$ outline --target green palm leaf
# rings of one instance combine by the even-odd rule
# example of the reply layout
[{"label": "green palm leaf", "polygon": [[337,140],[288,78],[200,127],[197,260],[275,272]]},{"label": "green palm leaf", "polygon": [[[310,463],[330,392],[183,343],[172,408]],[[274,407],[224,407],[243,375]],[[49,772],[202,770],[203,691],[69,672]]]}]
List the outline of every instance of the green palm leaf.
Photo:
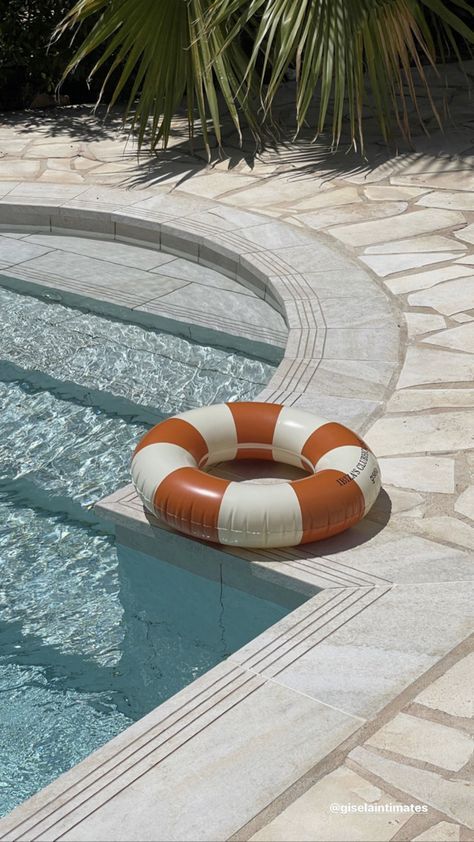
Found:
[{"label": "green palm leaf", "polygon": [[221,99],[240,134],[240,113],[255,133],[259,133],[255,112],[249,104],[248,87],[241,84],[248,61],[237,40],[223,51],[224,35],[222,27],[214,27],[211,33],[202,33],[202,23],[208,12],[210,0],[83,0],[79,0],[62,22],[55,37],[93,17],[95,22],[66,69],[65,75],[74,70],[83,59],[98,49],[102,52],[91,72],[91,76],[104,66],[108,68],[102,91],[114,73],[121,69],[108,107],[114,106],[128,84],[131,88],[125,108],[125,116],[137,133],[139,145],[147,138],[153,149],[161,140],[165,147],[169,141],[172,119],[186,97],[190,137],[194,134],[196,111],[205,144],[209,155],[209,120],[219,145],[221,141]]},{"label": "green palm leaf", "polygon": [[[405,136],[410,137],[409,101],[415,104],[420,122],[415,77],[424,84],[436,119],[441,120],[431,99],[424,68],[435,63],[437,44],[447,44],[454,53],[459,49],[454,34],[472,44],[474,33],[453,10],[470,10],[465,0],[451,0],[449,8],[443,0],[78,0],[59,28],[58,35],[92,17],[94,23],[67,69],[68,73],[95,50],[102,50],[92,74],[107,65],[106,85],[113,73],[120,73],[109,105],[113,105],[127,86],[130,92],[124,112],[142,145],[147,138],[154,149],[160,140],[165,147],[169,141],[172,119],[185,99],[191,139],[194,134],[196,114],[209,155],[211,130],[221,145],[221,113],[226,109],[240,135],[242,119],[259,142],[263,141],[272,122],[272,107],[288,68],[296,67],[297,85],[295,106],[297,131],[311,122],[316,136],[329,126],[336,145],[347,123],[353,144],[363,146],[363,110],[368,104],[378,119],[383,136],[388,139],[396,127]],[[242,36],[251,34],[253,45],[246,53],[242,46]]]},{"label": "green palm leaf", "polygon": [[450,11],[442,0],[308,0],[215,0],[211,7],[207,24],[210,30],[221,27],[229,19],[236,21],[223,48],[231,43],[252,18],[260,17],[252,54],[248,63],[246,81],[250,84],[256,76],[261,85],[262,78],[256,67],[263,54],[265,71],[271,69],[262,96],[265,116],[269,116],[276,96],[289,67],[296,67],[297,78],[296,109],[297,131],[305,124],[317,92],[317,115],[314,126],[316,136],[330,123],[334,144],[339,142],[344,121],[347,116],[352,142],[363,144],[363,107],[369,100],[379,121],[383,135],[387,140],[396,125],[404,136],[410,136],[407,102],[411,99],[418,109],[414,75],[424,83],[435,117],[440,119],[430,95],[424,67],[435,63],[436,50],[424,7],[436,15],[437,29],[454,45],[453,30],[472,44],[474,33],[452,10],[453,5],[468,11],[469,7],[463,0],[453,0]]}]

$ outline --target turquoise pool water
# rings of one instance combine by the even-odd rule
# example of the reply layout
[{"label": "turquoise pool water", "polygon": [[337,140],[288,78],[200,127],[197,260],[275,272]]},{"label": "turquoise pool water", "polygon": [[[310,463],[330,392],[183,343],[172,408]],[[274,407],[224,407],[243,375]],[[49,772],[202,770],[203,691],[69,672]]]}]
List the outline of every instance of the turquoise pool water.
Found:
[{"label": "turquoise pool water", "polygon": [[9,810],[284,615],[288,609],[244,591],[225,586],[117,544],[94,514],[93,503],[129,480],[129,461],[134,445],[150,423],[165,415],[206,402],[255,397],[274,370],[270,365],[231,352],[196,345],[178,338],[0,289],[0,815]]}]

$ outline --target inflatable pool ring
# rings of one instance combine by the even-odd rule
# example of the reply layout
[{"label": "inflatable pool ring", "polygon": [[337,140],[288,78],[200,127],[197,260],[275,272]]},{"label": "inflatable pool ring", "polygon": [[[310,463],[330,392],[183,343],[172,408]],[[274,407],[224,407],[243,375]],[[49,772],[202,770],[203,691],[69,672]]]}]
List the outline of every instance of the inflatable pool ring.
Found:
[{"label": "inflatable pool ring", "polygon": [[[172,527],[190,536],[226,545],[257,548],[293,546],[330,537],[354,525],[369,511],[380,491],[380,473],[375,456],[359,436],[341,424],[325,420],[305,411],[271,403],[235,402],[194,409],[159,423],[142,438],[133,456],[132,467],[133,482],[147,510]],[[204,472],[203,467],[234,459],[261,459],[287,463],[308,470],[309,476],[291,481],[270,484],[230,481]]]}]

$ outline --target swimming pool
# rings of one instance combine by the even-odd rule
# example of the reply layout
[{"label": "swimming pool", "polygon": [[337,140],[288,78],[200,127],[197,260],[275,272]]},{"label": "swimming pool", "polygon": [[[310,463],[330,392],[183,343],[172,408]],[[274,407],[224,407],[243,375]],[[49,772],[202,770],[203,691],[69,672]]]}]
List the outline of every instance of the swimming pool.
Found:
[{"label": "swimming pool", "polygon": [[171,413],[205,403],[255,397],[275,370],[267,363],[217,348],[196,345],[184,339],[0,288],[0,683],[2,710],[0,749],[0,815],[6,812],[287,613],[287,607],[195,574],[119,544],[94,515],[93,503],[128,480],[130,453],[148,425]]}]

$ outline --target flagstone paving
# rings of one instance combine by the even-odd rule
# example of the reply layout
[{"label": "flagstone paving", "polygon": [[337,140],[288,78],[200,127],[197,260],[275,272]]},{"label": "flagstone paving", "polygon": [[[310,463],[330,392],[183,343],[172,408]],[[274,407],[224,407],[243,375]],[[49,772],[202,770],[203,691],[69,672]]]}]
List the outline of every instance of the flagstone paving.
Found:
[{"label": "flagstone paving", "polygon": [[[114,121],[103,125],[85,109],[72,107],[54,113],[15,115],[0,127],[0,204],[14,193],[17,204],[39,197],[54,205],[58,184],[79,207],[108,209],[115,188],[136,190],[142,198],[136,211],[164,211],[168,191],[182,200],[186,214],[207,213],[225,230],[227,207],[249,219],[245,237],[290,254],[302,272],[314,271],[311,252],[292,248],[291,228],[279,229],[278,221],[311,230],[361,261],[403,316],[401,324],[406,333],[405,352],[393,393],[364,436],[380,458],[385,489],[392,501],[391,526],[458,550],[474,549],[474,147],[474,118],[465,78],[448,67],[448,97],[457,127],[414,137],[414,150],[391,156],[374,140],[368,143],[366,162],[351,153],[330,154],[324,139],[314,145],[303,139],[263,153],[257,158],[229,143],[228,158],[209,164],[188,154],[184,141],[184,121],[176,120],[172,148],[157,160],[144,154],[140,161]],[[469,788],[468,755],[474,656],[464,653],[338,764],[318,774],[318,779],[293,791],[234,838],[264,840],[472,840],[472,793]],[[357,276],[353,277],[359,329],[347,331],[345,301],[332,290],[331,276],[338,268],[328,259],[328,282],[322,293],[329,301],[328,359],[313,373],[314,384],[332,382],[335,400],[352,381],[357,398],[370,399],[370,367],[375,371],[374,390],[388,356],[382,324],[378,343],[369,345],[365,326],[377,322],[377,302],[357,301]],[[427,804],[429,813],[329,813],[329,804]],[[193,280],[175,272],[180,266],[148,265],[150,254],[144,252],[142,270],[167,278],[166,294],[178,296],[184,282],[192,286]],[[42,232],[21,241],[25,261],[49,261]],[[87,272],[87,260],[95,256],[93,239],[79,245],[70,270]],[[346,359],[349,340],[366,372],[363,395],[357,393],[357,373]],[[6,236],[0,241],[0,266],[8,264],[11,247]],[[263,227],[258,213],[271,217],[275,223]],[[467,63],[468,76],[473,77],[474,63]],[[213,284],[211,273],[199,283]],[[252,233],[252,216],[260,229]]]},{"label": "flagstone paving", "polygon": [[403,708],[372,733],[365,742],[348,753],[343,763],[327,773],[317,768],[282,798],[279,804],[264,812],[233,838],[269,842],[324,842],[328,840],[417,842],[421,840],[470,842],[474,837],[472,822],[473,786],[472,782],[473,720],[474,652],[463,650],[455,656],[454,662],[443,669],[440,675],[420,692],[414,692]]}]

